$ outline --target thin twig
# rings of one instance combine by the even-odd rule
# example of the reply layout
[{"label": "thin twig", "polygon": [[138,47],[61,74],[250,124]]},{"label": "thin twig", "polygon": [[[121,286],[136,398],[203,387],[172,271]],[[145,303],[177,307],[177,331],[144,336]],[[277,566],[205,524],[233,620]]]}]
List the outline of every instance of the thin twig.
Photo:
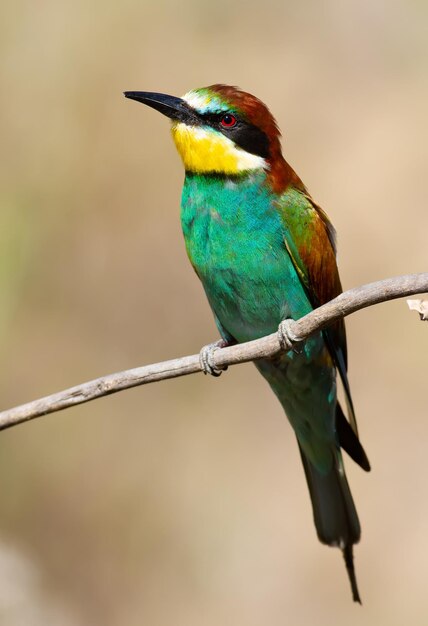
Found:
[{"label": "thin twig", "polygon": [[[422,273],[396,277],[368,284],[345,292],[297,321],[288,320],[281,333],[274,333],[260,339],[216,350],[213,356],[213,365],[221,369],[227,366],[273,356],[284,349],[284,337],[289,340],[288,349],[292,346],[292,341],[301,341],[335,321],[366,307],[397,298],[428,292],[428,273]],[[0,412],[0,431],[35,418],[130,388],[141,385],[186,375],[202,371],[198,354],[184,357],[132,369],[108,375],[42,398],[14,408]]]}]

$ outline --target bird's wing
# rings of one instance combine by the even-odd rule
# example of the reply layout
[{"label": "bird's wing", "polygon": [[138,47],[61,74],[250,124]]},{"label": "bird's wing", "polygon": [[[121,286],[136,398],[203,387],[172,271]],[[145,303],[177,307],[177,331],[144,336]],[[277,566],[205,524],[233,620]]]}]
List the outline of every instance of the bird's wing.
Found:
[{"label": "bird's wing", "polygon": [[[279,208],[284,224],[284,242],[311,303],[315,308],[329,301],[339,295],[342,291],[336,260],[336,250],[335,231],[326,214],[312,199],[305,191],[294,188],[288,188],[281,197],[279,204]],[[343,318],[323,331],[329,351],[339,372],[344,388],[348,408],[349,420],[356,435],[358,433],[354,410],[347,375],[347,348],[345,327]]]}]

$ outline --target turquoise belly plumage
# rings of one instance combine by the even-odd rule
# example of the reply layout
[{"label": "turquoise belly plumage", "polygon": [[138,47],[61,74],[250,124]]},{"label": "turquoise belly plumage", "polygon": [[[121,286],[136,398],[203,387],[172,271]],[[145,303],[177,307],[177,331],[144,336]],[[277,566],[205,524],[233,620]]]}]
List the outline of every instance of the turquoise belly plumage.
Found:
[{"label": "turquoise belly plumage", "polygon": [[188,174],[184,183],[181,214],[182,226],[189,259],[202,282],[212,309],[224,329],[239,342],[257,338],[276,331],[280,321],[287,317],[300,317],[312,309],[284,243],[283,224],[275,204],[275,197],[264,183],[265,173],[256,173],[233,180],[225,180],[219,177]]}]

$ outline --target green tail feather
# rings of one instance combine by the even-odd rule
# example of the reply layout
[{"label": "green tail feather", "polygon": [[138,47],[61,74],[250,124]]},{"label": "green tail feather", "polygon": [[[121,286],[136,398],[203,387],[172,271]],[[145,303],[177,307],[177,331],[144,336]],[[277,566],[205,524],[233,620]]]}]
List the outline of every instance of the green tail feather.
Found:
[{"label": "green tail feather", "polygon": [[340,547],[343,553],[352,591],[354,601],[361,603],[356,578],[353,560],[353,545],[359,541],[361,533],[358,517],[344,471],[339,451],[334,451],[335,461],[331,470],[326,474],[320,473],[305,456],[302,450],[299,446],[311,498],[315,525],[320,541],[328,545]]}]

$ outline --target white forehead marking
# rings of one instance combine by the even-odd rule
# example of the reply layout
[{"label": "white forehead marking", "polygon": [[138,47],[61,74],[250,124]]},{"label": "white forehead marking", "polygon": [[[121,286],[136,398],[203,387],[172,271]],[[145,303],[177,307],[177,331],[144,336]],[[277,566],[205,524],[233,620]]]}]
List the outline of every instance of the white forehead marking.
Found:
[{"label": "white forehead marking", "polygon": [[182,99],[186,101],[191,107],[202,113],[206,112],[207,110],[216,111],[228,111],[228,106],[215,96],[208,93],[209,92],[194,91],[190,91],[184,95]]}]

